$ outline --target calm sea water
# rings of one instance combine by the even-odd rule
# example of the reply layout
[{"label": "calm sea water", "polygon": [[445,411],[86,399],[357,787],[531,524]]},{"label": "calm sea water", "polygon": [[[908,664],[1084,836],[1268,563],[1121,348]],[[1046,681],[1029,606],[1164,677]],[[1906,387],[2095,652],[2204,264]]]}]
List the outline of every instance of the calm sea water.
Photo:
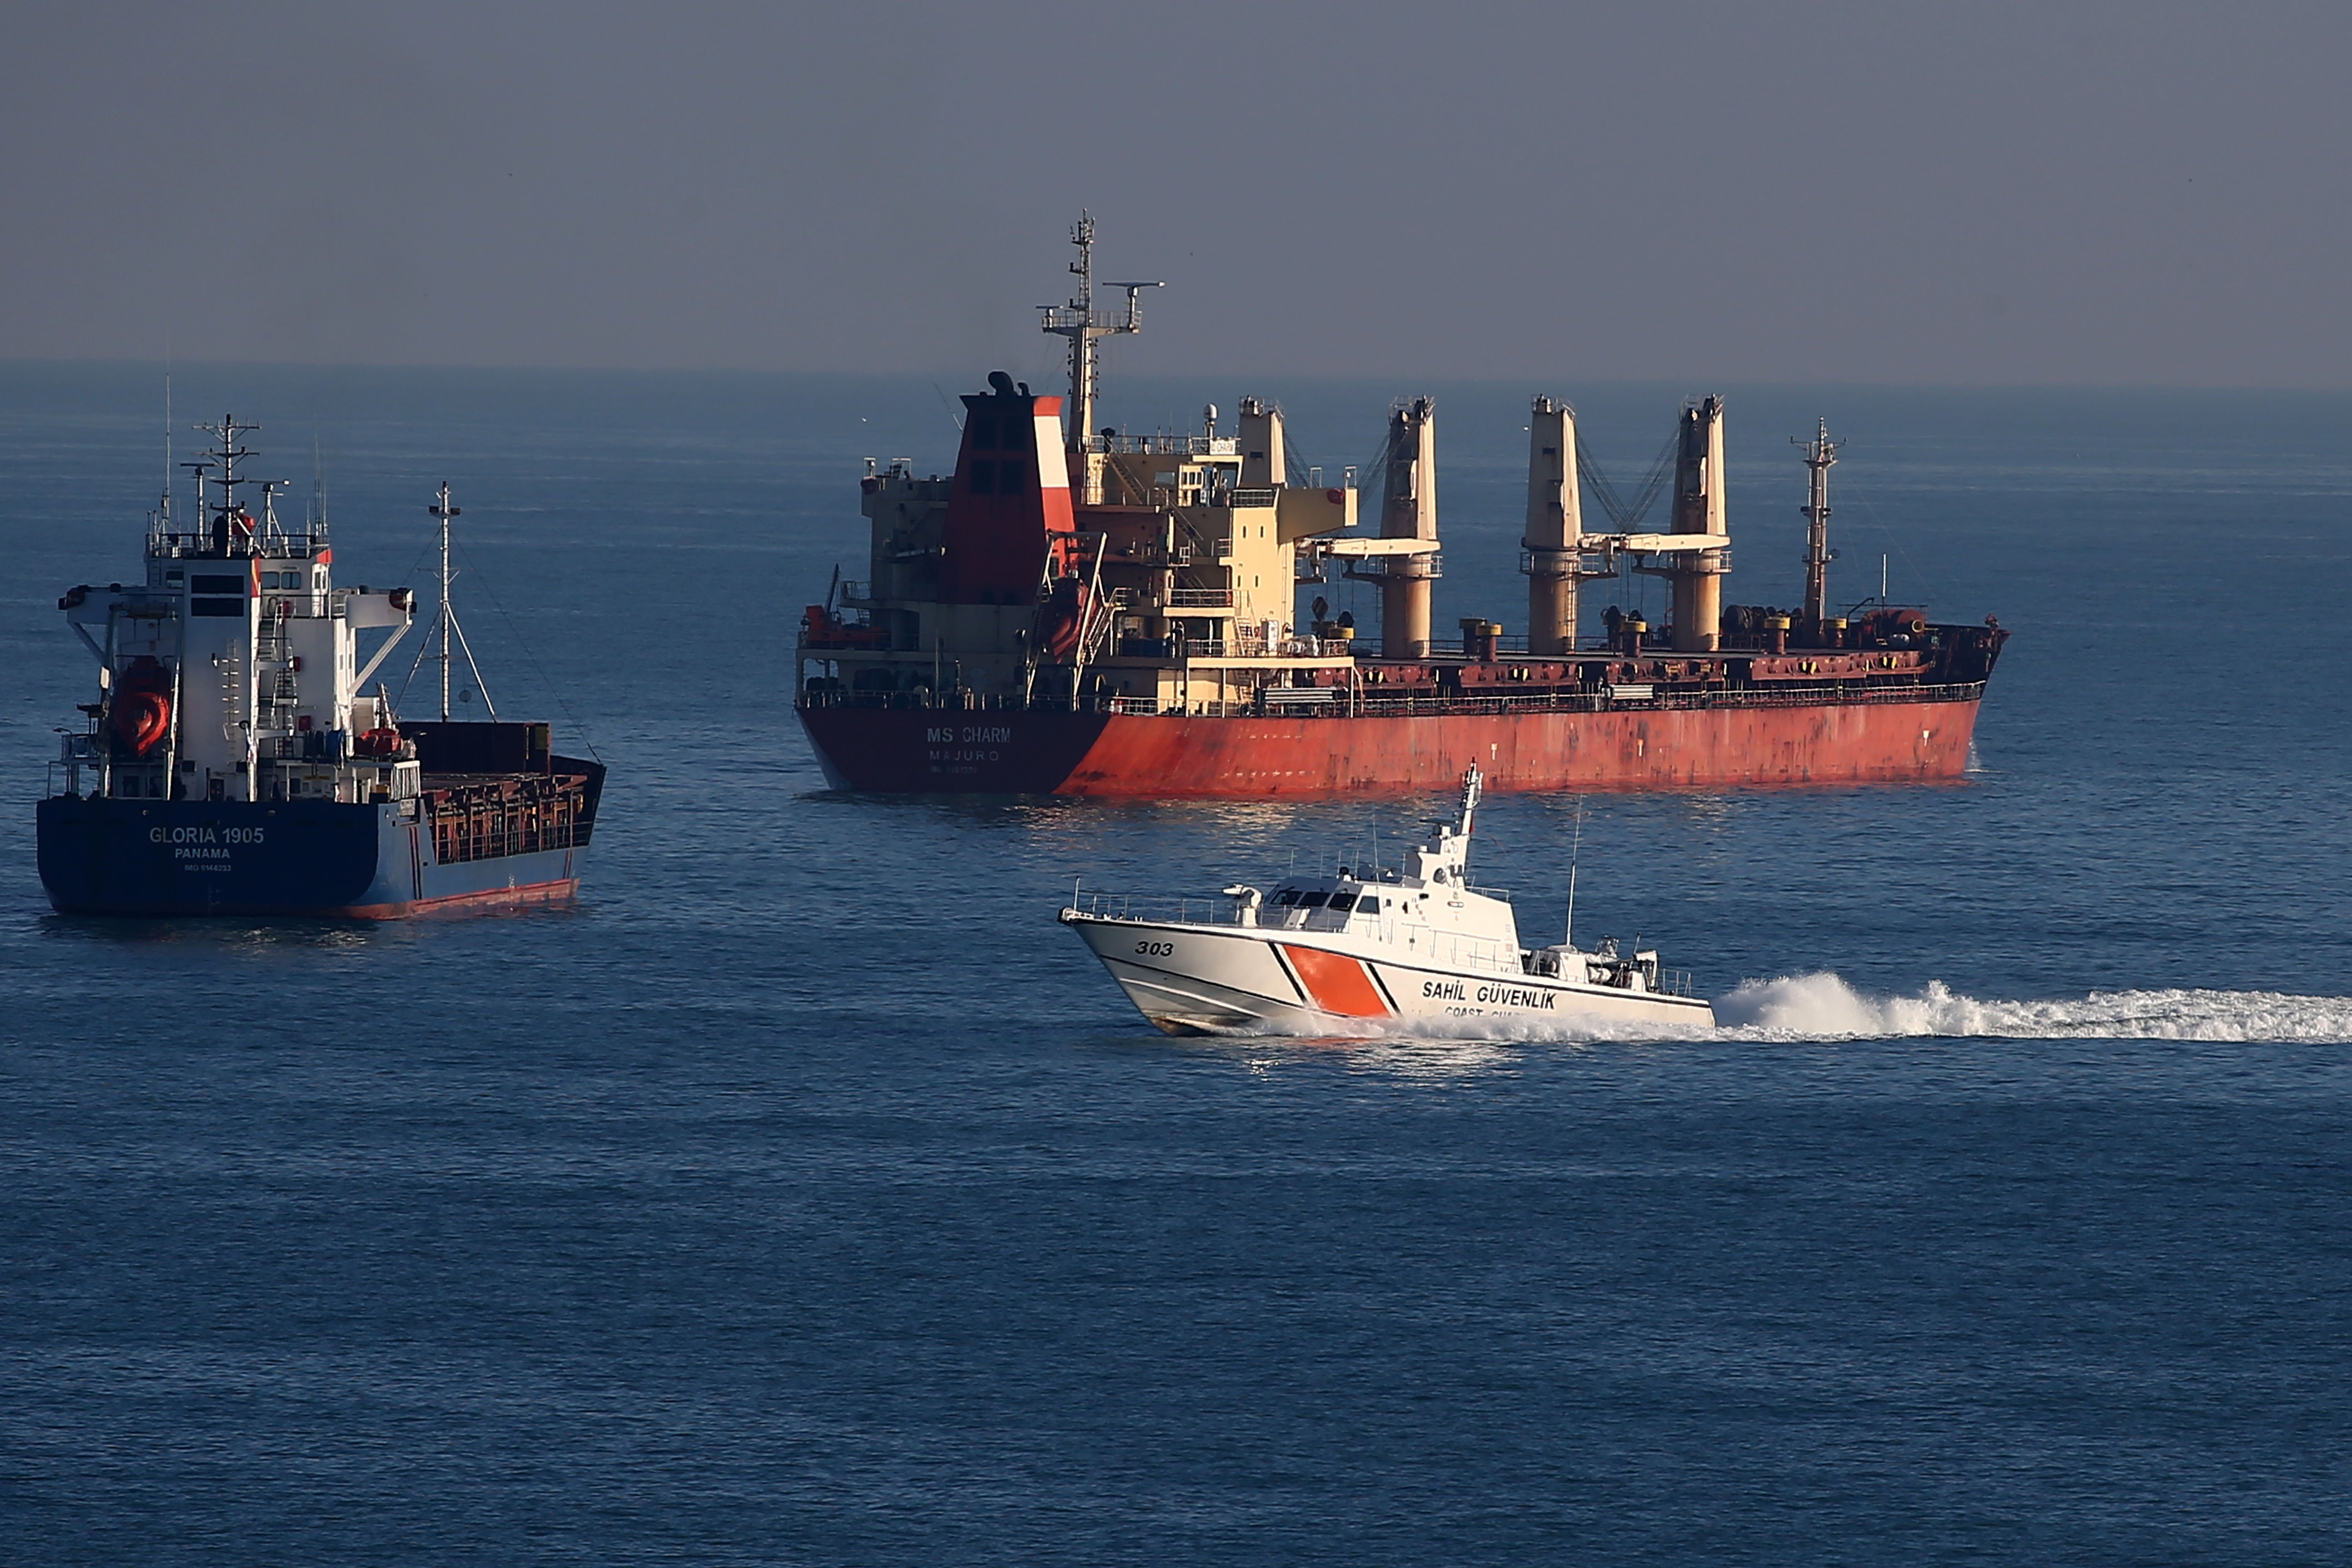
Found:
[{"label": "calm sea water", "polygon": [[[1191,891],[1413,830],[1441,805],[1166,806],[827,795],[791,716],[793,626],[836,563],[862,577],[861,458],[949,463],[954,433],[928,383],[200,369],[176,376],[178,423],[233,408],[299,497],[322,455],[344,582],[422,581],[431,489],[446,477],[464,509],[461,600],[500,711],[547,717],[614,768],[584,898],[572,912],[404,925],[71,922],[47,913],[33,868],[32,800],[90,671],[52,605],[68,584],[127,577],[162,469],[160,376],[138,369],[0,368],[10,447],[0,541],[0,1558],[11,1563],[1857,1562],[2311,1563],[2352,1558],[2352,1222],[2347,672],[2333,634],[2352,597],[2352,398],[1731,389],[1735,601],[1796,597],[1802,473],[1786,442],[1823,413],[1852,443],[1836,472],[1837,589],[1894,594],[2014,629],[1965,784],[1932,789],[1592,798],[1583,832],[1579,933],[1642,934],[1696,972],[1730,1026],[1705,1040],[1164,1040],[1150,1033],[1051,912],[1070,884]],[[1567,393],[1623,489],[1640,480],[1685,388],[1438,387],[1447,561],[1437,616],[1524,618],[1516,563],[1526,392]],[[1141,429],[1252,392],[1284,398],[1297,445],[1331,475],[1377,445],[1391,386],[1114,384],[1107,418]],[[1502,797],[1482,821],[1481,874],[1514,888],[1530,933],[1560,919],[1576,803]]]}]

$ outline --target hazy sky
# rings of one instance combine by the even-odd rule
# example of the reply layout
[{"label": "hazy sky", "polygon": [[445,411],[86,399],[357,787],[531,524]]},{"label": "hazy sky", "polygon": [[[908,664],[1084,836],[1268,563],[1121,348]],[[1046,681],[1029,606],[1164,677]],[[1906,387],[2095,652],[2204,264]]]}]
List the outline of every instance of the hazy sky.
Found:
[{"label": "hazy sky", "polygon": [[1032,307],[1066,294],[1066,227],[1083,204],[1098,218],[1103,276],[1163,279],[1142,341],[1112,345],[1121,371],[1616,380],[2352,385],[2350,6],[2250,5],[34,5],[8,4],[0,68],[0,357],[747,368],[1051,374]]}]

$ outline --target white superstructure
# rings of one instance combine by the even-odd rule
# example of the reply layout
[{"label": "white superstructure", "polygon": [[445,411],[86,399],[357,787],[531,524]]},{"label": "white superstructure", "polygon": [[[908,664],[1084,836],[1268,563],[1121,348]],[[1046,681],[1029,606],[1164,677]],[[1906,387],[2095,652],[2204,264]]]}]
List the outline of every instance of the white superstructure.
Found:
[{"label": "white superstructure", "polygon": [[[252,481],[236,473],[239,436],[258,426],[227,418],[208,429],[221,443],[197,468],[200,485],[219,490],[218,505],[199,505],[194,529],[178,526],[167,500],[150,520],[143,584],[75,587],[59,602],[69,624],[100,663],[100,691],[88,732],[63,737],[64,793],[110,797],[228,801],[316,799],[352,803],[415,797],[421,782],[414,747],[401,741],[386,701],[366,693],[370,679],[414,619],[410,591],[335,587],[323,511],[298,527],[281,524],[273,506],[278,481]],[[258,519],[237,501],[236,489],[258,482],[264,493]],[[392,634],[363,653],[359,634],[373,630]]]},{"label": "white superstructure", "polygon": [[1654,950],[1621,955],[1612,942],[1590,953],[1568,942],[1533,950],[1522,948],[1509,900],[1468,883],[1468,854],[1482,777],[1474,766],[1465,776],[1459,819],[1437,827],[1435,843],[1414,847],[1402,868],[1286,880],[1269,894],[1251,886],[1230,886],[1214,904],[1162,900],[1162,908],[1116,896],[1076,897],[1058,916],[1081,936],[1149,1020],[1172,1034],[1272,1027],[1296,1031],[1344,1031],[1367,1020],[1405,1022],[1443,1034],[1452,1021],[1465,1033],[1487,1033],[1496,1025],[1577,1020],[1679,1029],[1713,1028],[1710,1004],[1687,994],[1687,978],[1662,971]]}]

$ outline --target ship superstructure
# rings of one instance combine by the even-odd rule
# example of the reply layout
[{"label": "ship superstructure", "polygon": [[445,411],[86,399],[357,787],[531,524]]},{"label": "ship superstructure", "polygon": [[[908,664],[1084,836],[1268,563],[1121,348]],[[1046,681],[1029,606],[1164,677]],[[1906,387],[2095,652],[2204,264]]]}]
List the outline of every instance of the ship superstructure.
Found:
[{"label": "ship superstructure", "polygon": [[[442,592],[443,705],[441,721],[403,725],[377,673],[415,621],[414,592],[337,586],[322,496],[300,526],[277,517],[278,482],[241,475],[242,436],[259,427],[230,418],[205,427],[219,443],[194,468],[201,487],[195,522],[183,529],[167,496],[149,521],[142,582],[72,588],[58,605],[99,665],[99,689],[79,731],[66,733],[37,814],[39,871],[53,903],[61,912],[403,915],[427,909],[569,899],[576,889],[580,859],[591,837],[604,770],[600,763],[555,755],[547,724],[452,721],[447,712],[447,524],[456,510],[444,486],[436,510],[444,531]],[[257,518],[238,495],[247,486],[261,491]]]},{"label": "ship superstructure", "polygon": [[[1853,617],[1832,616],[1822,593],[1828,431],[1806,451],[1813,477],[1805,608],[1723,605],[1730,557],[1721,399],[1696,399],[1685,409],[1672,449],[1668,526],[1645,531],[1631,508],[1608,530],[1587,527],[1573,409],[1549,395],[1533,400],[1522,569],[1528,581],[1528,630],[1517,637],[1480,616],[1441,641],[1431,626],[1432,586],[1441,573],[1433,400],[1403,398],[1391,410],[1372,528],[1352,468],[1330,482],[1289,462],[1281,407],[1245,396],[1229,427],[1212,405],[1195,434],[1088,429],[1097,400],[1096,340],[1140,329],[1139,282],[1115,312],[1096,306],[1090,221],[1080,222],[1073,300],[1045,310],[1044,330],[1070,339],[1070,398],[1039,395],[1001,372],[965,407],[953,472],[919,478],[907,458],[868,468],[862,496],[872,540],[866,574],[807,610],[799,644],[800,714],[834,783],[859,789],[1172,795],[1327,795],[1442,787],[1475,763],[1498,789],[1801,783],[1949,777],[1963,768],[1978,705],[2006,635],[1995,626],[1932,625],[1919,608],[1876,604]],[[1663,628],[1616,615],[1596,634],[1580,624],[1579,584],[1629,571],[1666,579],[1673,610]],[[1297,605],[1299,588],[1336,574],[1378,585],[1379,637]]]}]

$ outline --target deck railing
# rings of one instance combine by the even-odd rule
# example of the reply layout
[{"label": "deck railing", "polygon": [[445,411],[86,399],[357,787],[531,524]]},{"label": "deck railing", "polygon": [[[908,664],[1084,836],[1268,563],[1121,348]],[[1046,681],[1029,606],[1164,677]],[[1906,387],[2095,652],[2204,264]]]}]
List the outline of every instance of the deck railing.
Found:
[{"label": "deck railing", "polygon": [[[1283,719],[1327,721],[1366,716],[1411,717],[1767,708],[1977,701],[1982,698],[1986,683],[1868,685],[1857,681],[1822,683],[1788,689],[1738,688],[1703,691],[1658,689],[1651,698],[1617,702],[1599,692],[1546,693],[1506,697],[1358,696],[1350,702],[1345,686],[1330,702],[1280,707]],[[911,691],[803,690],[797,702],[801,708],[846,708],[967,711],[1095,712],[1204,717],[1264,717],[1266,711],[1256,700],[1203,701],[1162,707],[1150,699],[1112,696],[1024,700],[1020,695],[951,691],[938,694],[920,689]]]},{"label": "deck railing", "polygon": [[1164,434],[1148,435],[1091,436],[1082,438],[1083,448],[1094,453],[1183,456],[1238,456],[1238,437]]},{"label": "deck railing", "polygon": [[1132,895],[1103,892],[1085,893],[1074,891],[1073,901],[1065,907],[1065,912],[1092,918],[1160,923],[1179,923],[1234,926],[1242,924],[1237,900],[1226,896]]}]

